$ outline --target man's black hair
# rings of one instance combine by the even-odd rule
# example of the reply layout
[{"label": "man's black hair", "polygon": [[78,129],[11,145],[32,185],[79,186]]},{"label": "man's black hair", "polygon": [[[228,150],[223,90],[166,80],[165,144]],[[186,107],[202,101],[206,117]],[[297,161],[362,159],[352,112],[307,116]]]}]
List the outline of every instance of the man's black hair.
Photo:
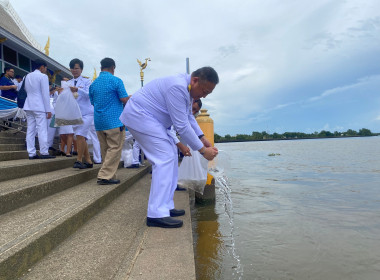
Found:
[{"label": "man's black hair", "polygon": [[81,69],[82,71],[84,66],[83,63],[83,61],[77,58],[74,59],[72,59],[69,64],[70,69],[73,69],[74,68],[77,63]]},{"label": "man's black hair", "polygon": [[197,103],[199,107],[200,110],[202,107],[202,103],[201,99],[197,99],[199,100],[195,100],[194,103]]},{"label": "man's black hair", "polygon": [[15,68],[11,67],[5,67],[4,69],[4,73],[5,73],[10,70]]},{"label": "man's black hair", "polygon": [[101,65],[101,70],[108,68],[115,67],[116,67],[115,61],[111,58],[105,57],[107,58],[102,59],[100,63]]},{"label": "man's black hair", "polygon": [[199,69],[195,71],[190,75],[193,77],[197,77],[202,81],[206,81],[210,82],[214,84],[218,84],[219,82],[219,78],[217,72],[211,67],[208,66],[200,68]]},{"label": "man's black hair", "polygon": [[39,69],[42,65],[43,66],[47,67],[47,63],[45,61],[38,59],[34,61],[35,69]]}]

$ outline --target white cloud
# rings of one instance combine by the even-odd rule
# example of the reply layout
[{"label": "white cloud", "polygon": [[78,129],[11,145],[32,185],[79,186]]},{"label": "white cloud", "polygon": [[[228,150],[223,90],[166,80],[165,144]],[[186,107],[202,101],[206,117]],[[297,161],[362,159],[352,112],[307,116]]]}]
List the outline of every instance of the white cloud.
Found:
[{"label": "white cloud", "polygon": [[316,101],[334,94],[340,94],[351,90],[356,89],[363,87],[365,87],[367,84],[376,83],[380,84],[380,75],[376,75],[372,76],[366,77],[361,78],[356,82],[352,84],[343,86],[341,86],[331,89],[329,89],[325,91],[321,94],[317,96],[312,97],[307,100],[311,102]]}]

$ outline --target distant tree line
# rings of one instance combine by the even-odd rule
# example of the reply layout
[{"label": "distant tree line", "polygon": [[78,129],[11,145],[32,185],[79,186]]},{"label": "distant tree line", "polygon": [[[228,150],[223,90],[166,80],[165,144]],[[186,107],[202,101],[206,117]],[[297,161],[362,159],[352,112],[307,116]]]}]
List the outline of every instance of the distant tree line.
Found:
[{"label": "distant tree line", "polygon": [[277,133],[270,134],[265,131],[259,132],[253,131],[251,135],[243,134],[237,134],[236,136],[232,136],[229,134],[224,135],[226,136],[221,136],[215,133],[214,135],[214,139],[216,143],[225,142],[233,142],[252,141],[275,140],[307,139],[324,138],[352,137],[369,136],[375,136],[380,135],[380,133],[372,133],[369,129],[363,128],[358,131],[358,132],[349,128],[346,132],[340,132],[336,131],[332,132],[324,130],[317,132],[311,133],[311,134],[299,132],[286,132],[281,134]]}]

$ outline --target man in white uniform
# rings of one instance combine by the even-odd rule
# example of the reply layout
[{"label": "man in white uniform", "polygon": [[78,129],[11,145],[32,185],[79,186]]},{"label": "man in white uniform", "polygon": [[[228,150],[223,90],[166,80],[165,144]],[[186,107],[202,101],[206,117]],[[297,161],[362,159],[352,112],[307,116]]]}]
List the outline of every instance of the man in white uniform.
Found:
[{"label": "man in white uniform", "polygon": [[[83,61],[78,59],[74,59],[69,62],[70,70],[74,78],[68,81],[71,90],[76,98],[76,99],[81,111],[83,122],[83,124],[74,126],[73,127],[77,143],[77,160],[74,164],[73,168],[85,169],[86,168],[92,168],[93,164],[88,150],[88,146],[86,141],[90,128],[93,123],[94,119],[94,107],[91,105],[89,95],[89,88],[91,84],[91,79],[81,76],[83,69]],[[82,160],[84,156],[85,161]]]},{"label": "man in white uniform", "polygon": [[88,139],[90,139],[92,143],[92,148],[93,158],[94,164],[101,164],[102,162],[101,151],[100,144],[96,131],[94,122],[93,122],[89,129],[88,135]]},{"label": "man in white uniform", "polygon": [[139,143],[135,140],[133,144],[132,153],[133,156],[132,163],[131,165],[126,168],[132,169],[130,168],[139,168],[140,166],[139,155],[140,157],[140,148]]},{"label": "man in white uniform", "polygon": [[178,162],[177,149],[174,142],[166,131],[172,124],[181,138],[185,140],[192,149],[201,153],[206,159],[211,160],[219,153],[204,136],[191,111],[193,99],[203,98],[212,92],[219,80],[216,71],[210,67],[204,67],[197,70],[190,75],[186,74],[161,78],[151,81],[132,96],[126,105],[120,119],[127,127],[133,136],[137,140],[148,159],[152,164],[152,181],[147,214],[147,225],[152,226],[170,228],[182,227],[183,221],[171,217],[184,215],[186,211],[175,209],[173,198],[176,185],[173,181],[173,175],[178,168]]},{"label": "man in white uniform", "polygon": [[[47,122],[52,116],[50,105],[49,83],[47,74],[45,74],[47,70],[47,66],[46,62],[39,60],[35,61],[36,70],[25,77],[25,88],[27,95],[23,109],[25,110],[27,117],[27,132],[26,136],[27,150],[29,155],[29,159],[39,159],[37,158],[46,159],[55,158],[55,156],[50,156],[48,152],[49,145],[48,145]],[[40,149],[40,156],[36,155],[35,140],[36,133],[38,137]]]}]

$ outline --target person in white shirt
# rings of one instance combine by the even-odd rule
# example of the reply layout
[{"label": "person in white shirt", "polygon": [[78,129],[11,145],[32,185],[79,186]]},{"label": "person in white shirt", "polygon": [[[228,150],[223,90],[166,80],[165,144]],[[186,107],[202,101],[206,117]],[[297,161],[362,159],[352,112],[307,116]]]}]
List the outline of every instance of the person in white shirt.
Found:
[{"label": "person in white shirt", "polygon": [[[48,128],[48,142],[49,150],[51,150],[55,152],[56,150],[53,146],[54,138],[56,134],[57,130],[57,127],[51,127],[50,125],[50,121],[47,122]],[[55,112],[54,110],[56,100],[58,96],[58,92],[54,86],[50,86],[50,90],[49,88],[50,94],[50,106],[52,114],[53,116]]]},{"label": "person in white shirt", "polygon": [[132,161],[131,165],[126,167],[127,168],[131,169],[134,168],[139,168],[140,166],[140,162],[139,158],[140,154],[140,147],[139,143],[135,140],[133,144],[132,153],[133,158]]},{"label": "person in white shirt", "polygon": [[94,121],[93,121],[89,129],[87,139],[91,140],[92,144],[92,146],[93,160],[94,164],[101,164],[102,162],[101,151],[100,144],[96,131]]},{"label": "person in white shirt", "polygon": [[86,140],[88,136],[89,131],[94,121],[94,108],[91,103],[89,97],[89,88],[91,84],[91,79],[81,76],[83,69],[83,61],[76,58],[70,61],[70,70],[74,78],[68,81],[70,88],[74,95],[81,111],[83,122],[83,124],[74,126],[73,127],[74,132],[77,144],[77,160],[74,164],[73,168],[85,169],[86,168],[93,168],[93,163],[90,156]]},{"label": "person in white shirt", "polygon": [[[196,117],[197,117],[202,106],[202,102],[199,98],[198,100],[193,100],[192,111],[193,116]],[[183,152],[182,150],[184,145],[186,148],[187,146],[187,145],[182,139],[182,142],[180,142],[183,146],[180,146],[177,141],[179,141],[177,137],[177,140],[174,139],[177,146],[181,152],[184,157],[188,152],[191,155],[190,151],[187,151]],[[182,187],[177,184],[175,191],[186,191],[186,188]],[[173,180],[173,181],[177,182],[178,181],[178,177],[174,177]],[[173,132],[171,132],[172,134],[173,136]],[[175,137],[175,132],[174,135]]]},{"label": "person in white shirt", "polygon": [[[26,136],[27,150],[29,155],[29,159],[39,159],[37,158],[46,159],[55,158],[55,156],[50,156],[48,152],[49,144],[48,146],[47,123],[52,116],[50,105],[49,86],[48,76],[46,75],[47,67],[47,63],[41,60],[36,60],[35,62],[36,70],[25,77],[25,89],[27,93],[27,97],[23,108],[26,113],[27,119],[27,132]],[[38,133],[38,137],[40,149],[40,156],[37,155],[35,145],[35,137]]]},{"label": "person in white shirt", "polygon": [[176,183],[174,183],[172,174],[178,169],[178,160],[177,149],[167,130],[172,125],[193,150],[198,151],[208,160],[212,160],[219,152],[204,136],[191,111],[193,99],[204,98],[212,92],[219,80],[216,71],[210,67],[204,67],[195,71],[190,75],[184,74],[156,79],[150,82],[134,94],[127,103],[120,118],[121,122],[125,124],[132,135],[139,143],[147,158],[152,164],[152,181],[148,205],[147,218],[147,226],[170,228],[182,227],[183,221],[171,217],[184,215],[186,211],[175,209],[173,199]]},{"label": "person in white shirt", "polygon": [[17,87],[17,91],[19,91],[22,85],[23,77],[19,75],[15,75],[15,78],[13,80],[14,83]]}]

